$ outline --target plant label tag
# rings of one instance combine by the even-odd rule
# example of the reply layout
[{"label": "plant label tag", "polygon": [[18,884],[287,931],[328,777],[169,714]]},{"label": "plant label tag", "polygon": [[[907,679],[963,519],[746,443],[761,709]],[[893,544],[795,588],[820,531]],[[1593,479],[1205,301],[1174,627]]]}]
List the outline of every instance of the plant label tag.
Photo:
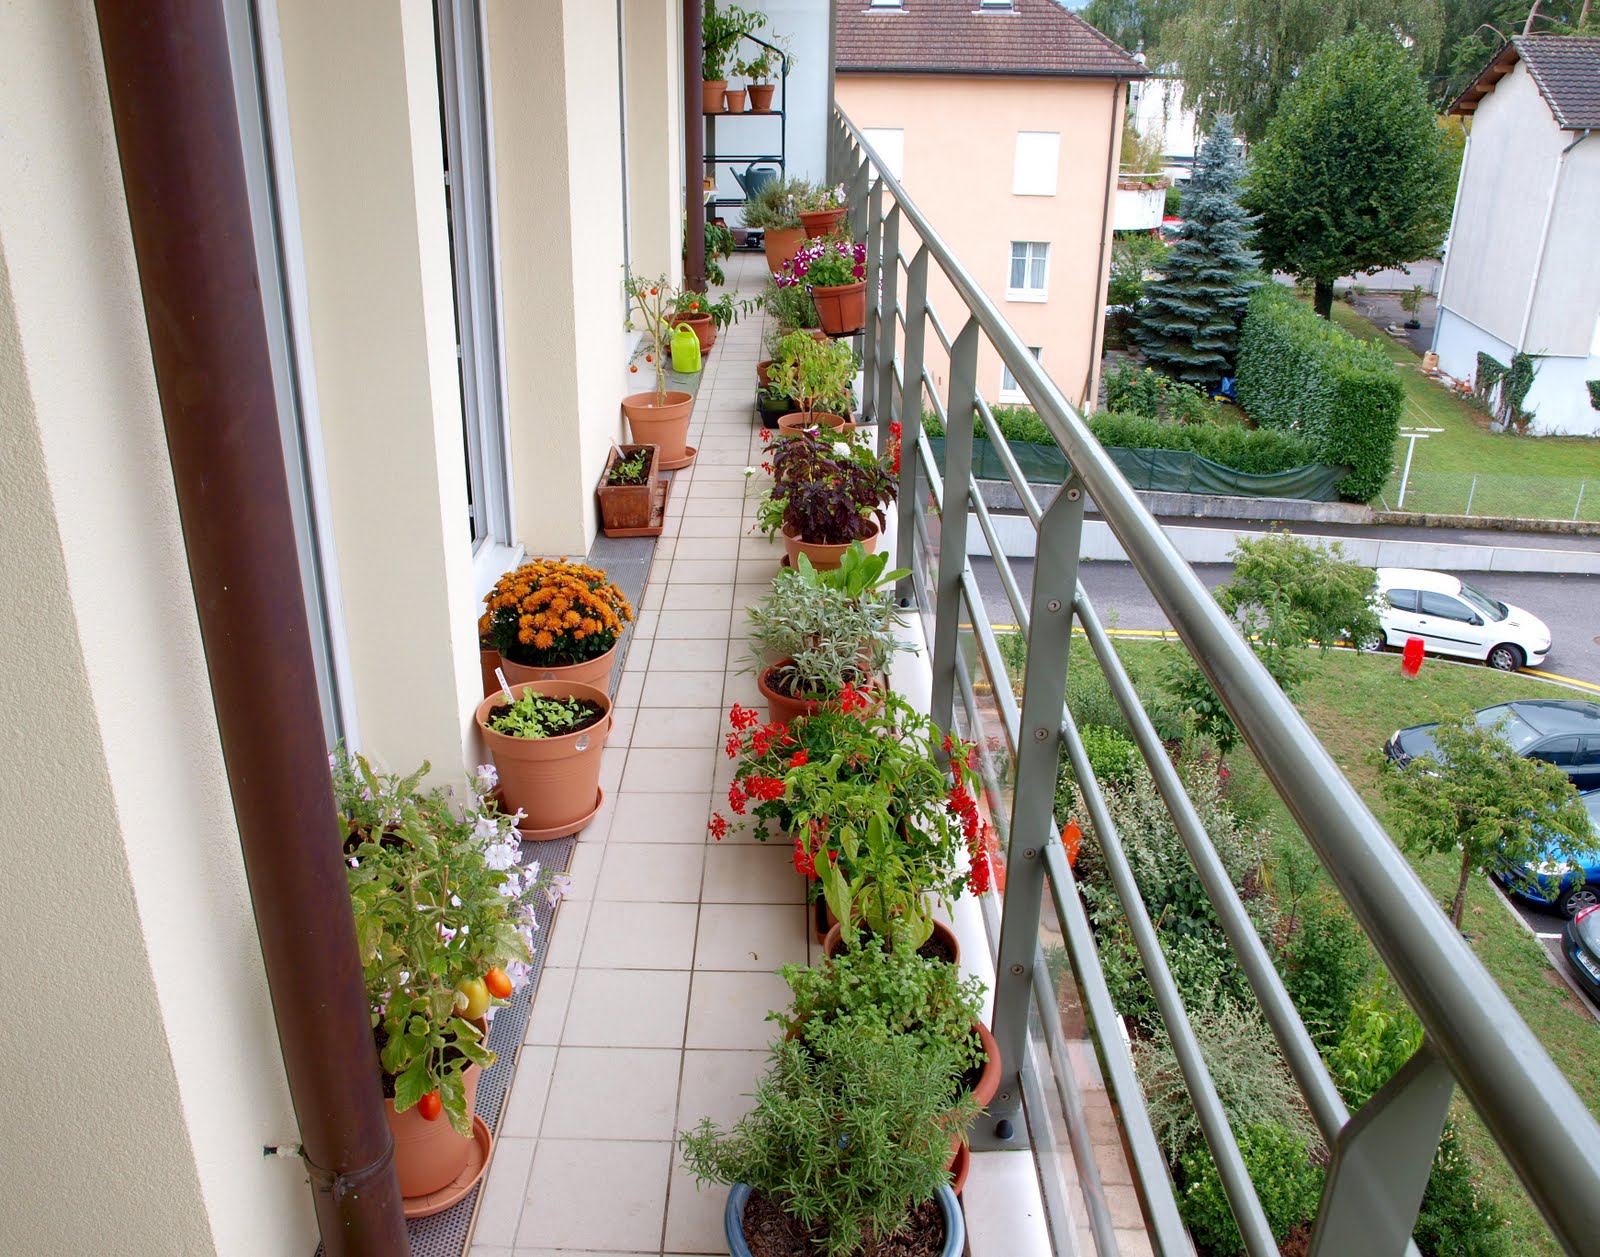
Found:
[{"label": "plant label tag", "polygon": [[515,704],[515,699],[510,688],[502,667],[497,666],[495,670],[495,675],[501,687],[502,692],[507,702],[511,704]]}]

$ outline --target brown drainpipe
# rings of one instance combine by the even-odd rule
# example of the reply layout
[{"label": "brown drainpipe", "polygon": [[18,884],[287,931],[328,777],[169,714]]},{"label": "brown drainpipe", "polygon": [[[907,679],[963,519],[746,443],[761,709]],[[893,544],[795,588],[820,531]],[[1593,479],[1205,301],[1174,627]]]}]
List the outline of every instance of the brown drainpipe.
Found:
[{"label": "brown drainpipe", "polygon": [[705,125],[702,84],[703,0],[683,0],[683,92],[685,128],[685,167],[684,171],[686,220],[684,288],[704,292],[707,288],[704,229],[706,220],[703,181],[705,174]]},{"label": "brown drainpipe", "polygon": [[392,1257],[409,1252],[336,823],[273,385],[221,0],[96,0],[99,31],[160,400],[217,720],[278,1033],[327,1257]]}]

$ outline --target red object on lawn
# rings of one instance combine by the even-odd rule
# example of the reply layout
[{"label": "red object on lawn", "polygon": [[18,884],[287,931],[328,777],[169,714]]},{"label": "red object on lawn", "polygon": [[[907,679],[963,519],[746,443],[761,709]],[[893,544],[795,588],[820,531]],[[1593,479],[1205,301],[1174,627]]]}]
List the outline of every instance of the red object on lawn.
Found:
[{"label": "red object on lawn", "polygon": [[1070,869],[1074,868],[1080,850],[1082,838],[1082,830],[1074,819],[1070,819],[1061,831],[1061,839]]},{"label": "red object on lawn", "polygon": [[1408,678],[1415,678],[1419,673],[1423,662],[1424,652],[1424,643],[1421,638],[1411,637],[1406,640],[1403,650],[1401,670],[1403,675]]}]

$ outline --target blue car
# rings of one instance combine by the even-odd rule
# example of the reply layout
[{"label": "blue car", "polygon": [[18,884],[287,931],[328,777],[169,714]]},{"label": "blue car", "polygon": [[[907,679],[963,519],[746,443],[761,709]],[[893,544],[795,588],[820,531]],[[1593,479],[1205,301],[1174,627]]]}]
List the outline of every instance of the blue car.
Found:
[{"label": "blue car", "polygon": [[1574,852],[1563,848],[1558,839],[1547,846],[1542,858],[1537,864],[1508,864],[1493,875],[1512,894],[1534,904],[1550,906],[1570,920],[1584,909],[1600,905],[1600,788],[1580,795],[1587,809],[1594,838],[1589,850]]}]

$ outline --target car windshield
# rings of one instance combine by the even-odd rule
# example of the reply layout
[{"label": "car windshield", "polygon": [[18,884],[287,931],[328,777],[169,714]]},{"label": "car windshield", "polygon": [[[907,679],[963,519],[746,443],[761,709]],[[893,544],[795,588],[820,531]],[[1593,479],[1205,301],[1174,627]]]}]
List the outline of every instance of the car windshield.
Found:
[{"label": "car windshield", "polygon": [[1591,826],[1597,838],[1600,838],[1600,790],[1588,794],[1584,800],[1590,818]]},{"label": "car windshield", "polygon": [[1463,582],[1460,591],[1460,596],[1491,620],[1497,621],[1505,619],[1509,614],[1507,606],[1469,585]]},{"label": "car windshield", "polygon": [[1475,722],[1482,727],[1498,727],[1499,735],[1506,740],[1515,751],[1521,752],[1540,739],[1541,734],[1513,711],[1509,705],[1500,705],[1481,710],[1475,714]]}]

